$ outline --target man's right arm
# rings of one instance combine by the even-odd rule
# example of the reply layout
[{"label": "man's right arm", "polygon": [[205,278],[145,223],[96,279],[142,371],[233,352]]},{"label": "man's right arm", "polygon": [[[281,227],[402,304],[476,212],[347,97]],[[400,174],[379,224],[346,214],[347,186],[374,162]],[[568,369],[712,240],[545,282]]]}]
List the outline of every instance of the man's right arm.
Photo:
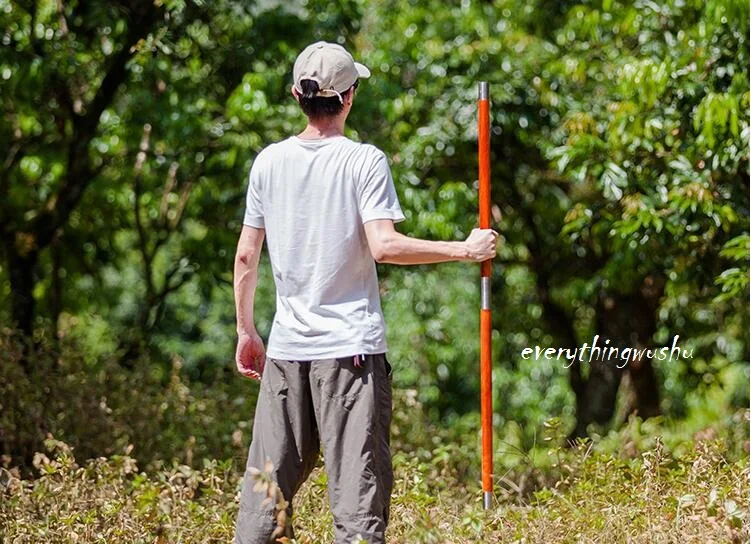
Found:
[{"label": "man's right arm", "polygon": [[258,267],[265,234],[265,229],[244,225],[240,235],[235,258],[233,283],[235,299],[238,341],[236,352],[236,364],[238,369],[243,375],[256,379],[260,379],[265,361],[265,352],[263,343],[255,328],[254,317],[254,300],[258,277]]},{"label": "man's right arm", "polygon": [[474,229],[468,238],[464,241],[432,241],[409,237],[395,231],[393,220],[381,219],[366,222],[364,226],[370,250],[373,257],[377,262],[404,265],[427,264],[454,261],[468,261],[479,262],[494,258],[496,254],[496,242],[498,234],[490,229]]}]

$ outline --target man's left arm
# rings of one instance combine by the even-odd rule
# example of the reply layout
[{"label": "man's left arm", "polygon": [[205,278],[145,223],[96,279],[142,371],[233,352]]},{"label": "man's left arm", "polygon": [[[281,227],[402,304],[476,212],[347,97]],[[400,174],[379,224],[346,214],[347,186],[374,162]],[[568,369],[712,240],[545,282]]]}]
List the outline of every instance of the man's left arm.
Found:
[{"label": "man's left arm", "polygon": [[258,267],[265,234],[265,229],[244,225],[241,232],[237,248],[234,265],[234,277],[233,284],[235,300],[238,340],[235,359],[238,371],[245,376],[260,380],[265,360],[265,351],[263,342],[256,330],[254,322],[254,300],[258,277]]}]

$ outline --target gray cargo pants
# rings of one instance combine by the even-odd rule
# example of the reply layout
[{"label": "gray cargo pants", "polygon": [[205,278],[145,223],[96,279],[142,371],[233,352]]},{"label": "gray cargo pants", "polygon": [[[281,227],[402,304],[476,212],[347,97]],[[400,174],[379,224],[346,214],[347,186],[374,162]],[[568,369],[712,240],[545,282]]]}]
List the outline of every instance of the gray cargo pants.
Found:
[{"label": "gray cargo pants", "polygon": [[[353,357],[300,362],[266,359],[255,415],[252,440],[243,481],[235,537],[235,544],[266,544],[277,527],[275,505],[265,500],[266,493],[253,490],[259,478],[250,472],[251,466],[263,471],[267,460],[273,465],[271,476],[291,505],[292,498],[313,469],[321,444],[328,478],[329,500],[334,519],[335,543],[350,544],[359,535],[370,544],[384,544],[393,480],[389,437],[392,407],[391,392],[391,368],[384,354],[367,355],[358,367]],[[287,523],[291,522],[291,507],[287,511]]]}]

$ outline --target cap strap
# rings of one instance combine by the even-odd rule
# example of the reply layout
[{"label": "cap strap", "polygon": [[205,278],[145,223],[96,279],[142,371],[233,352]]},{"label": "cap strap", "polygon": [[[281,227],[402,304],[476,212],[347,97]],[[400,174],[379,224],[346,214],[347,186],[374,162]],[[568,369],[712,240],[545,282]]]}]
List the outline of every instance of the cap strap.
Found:
[{"label": "cap strap", "polygon": [[330,89],[328,90],[334,93],[335,93],[339,100],[342,105],[344,103],[342,95],[337,91],[334,89]]}]

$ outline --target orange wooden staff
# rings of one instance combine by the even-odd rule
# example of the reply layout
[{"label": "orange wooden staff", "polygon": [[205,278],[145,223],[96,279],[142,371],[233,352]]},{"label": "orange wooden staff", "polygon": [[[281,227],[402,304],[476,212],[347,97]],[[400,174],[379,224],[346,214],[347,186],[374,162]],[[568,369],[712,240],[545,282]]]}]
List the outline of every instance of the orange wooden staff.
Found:
[{"label": "orange wooden staff", "polygon": [[[493,495],[492,474],[493,470],[492,447],[492,382],[491,339],[492,326],[491,319],[491,276],[492,266],[491,259],[481,262],[481,300],[480,323],[480,368],[482,444],[482,475],[483,505],[485,510],[490,509]],[[490,134],[489,111],[489,91],[487,82],[479,82],[478,114],[479,203],[479,225],[482,230],[490,228],[491,205],[490,200]]]}]

